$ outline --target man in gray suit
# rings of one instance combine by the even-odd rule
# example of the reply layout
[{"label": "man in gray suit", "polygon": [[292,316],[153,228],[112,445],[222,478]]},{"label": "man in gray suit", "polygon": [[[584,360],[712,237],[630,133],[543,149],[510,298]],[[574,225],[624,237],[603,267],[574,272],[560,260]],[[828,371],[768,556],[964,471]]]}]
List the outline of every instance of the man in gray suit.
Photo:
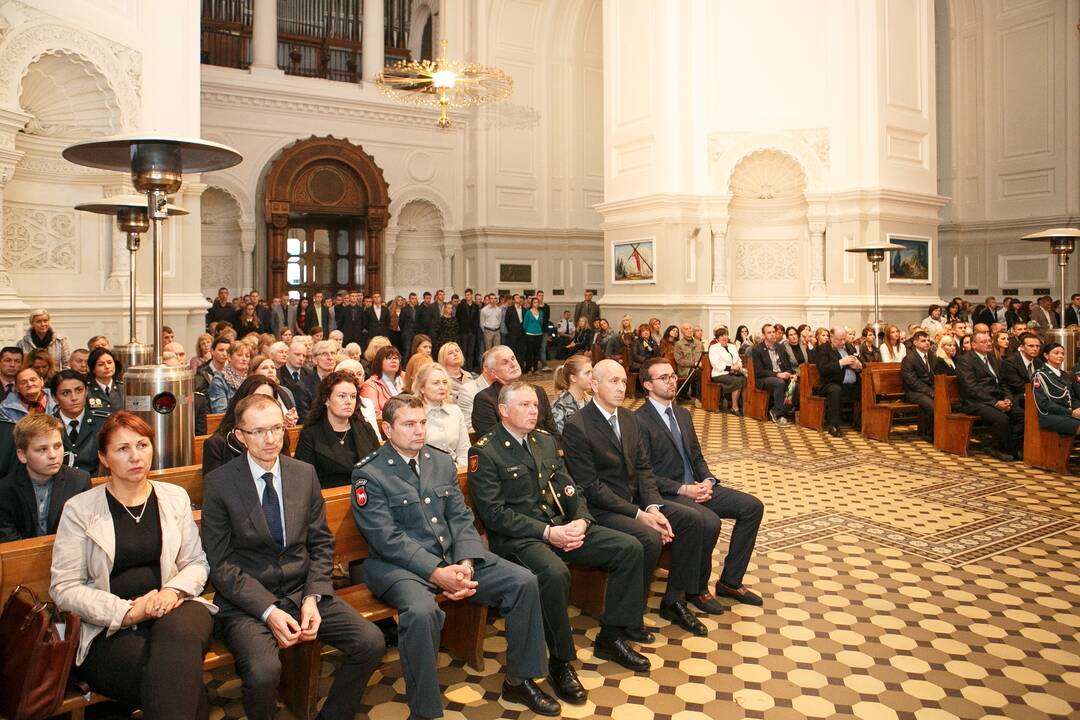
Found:
[{"label": "man in gray suit", "polygon": [[590,328],[594,327],[595,322],[600,319],[601,314],[599,305],[593,301],[593,292],[587,289],[584,293],[584,299],[576,304],[572,320],[575,324],[580,317],[586,317]]},{"label": "man in gray suit", "polygon": [[473,524],[475,518],[464,501],[453,461],[446,452],[426,444],[426,419],[424,402],[416,396],[401,394],[387,400],[382,411],[382,431],[387,443],[363,459],[353,471],[353,516],[371,551],[362,568],[365,581],[375,595],[399,610],[399,647],[410,713],[413,718],[435,718],[444,715],[436,664],[439,638],[445,615],[434,599],[441,591],[449,602],[471,601],[498,607],[506,623],[507,659],[502,695],[506,701],[523,704],[538,715],[559,716],[560,704],[536,685],[533,679],[548,674],[538,581],[531,571],[486,551]]},{"label": "man in gray suit", "polygon": [[318,717],[327,720],[353,720],[368,680],[380,662],[386,646],[381,631],[334,595],[331,576],[335,541],[327,525],[320,485],[313,467],[281,454],[285,418],[276,400],[264,395],[251,395],[236,406],[236,436],[248,451],[205,477],[201,538],[210,563],[220,628],[241,678],[244,710],[250,720],[273,719],[281,670],[278,649],[317,639],[340,650],[345,656]]}]

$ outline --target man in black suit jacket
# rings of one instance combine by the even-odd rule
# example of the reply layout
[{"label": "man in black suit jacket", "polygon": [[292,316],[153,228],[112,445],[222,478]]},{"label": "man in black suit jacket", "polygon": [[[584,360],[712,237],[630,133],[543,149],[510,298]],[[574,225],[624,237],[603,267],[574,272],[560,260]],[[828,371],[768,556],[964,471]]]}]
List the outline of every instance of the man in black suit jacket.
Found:
[{"label": "man in black suit jacket", "polygon": [[276,695],[282,669],[277,649],[316,639],[340,650],[345,655],[319,716],[326,719],[349,720],[355,717],[362,695],[386,648],[381,631],[336,596],[331,581],[335,541],[327,525],[320,485],[312,466],[281,454],[285,418],[274,398],[254,394],[239,402],[236,409],[237,435],[248,451],[205,477],[201,530],[219,610],[217,621],[241,677],[244,711],[251,720],[270,720],[276,713]]},{"label": "man in black suit jacket", "polygon": [[997,322],[997,302],[995,298],[991,296],[986,298],[984,306],[976,313],[972,319],[972,325],[981,323],[989,326]]},{"label": "man in black suit jacket", "polygon": [[674,403],[678,387],[678,376],[666,358],[653,358],[644,363],[638,374],[649,397],[635,412],[641,434],[642,443],[650,460],[659,492],[672,501],[693,509],[701,515],[704,529],[701,582],[697,595],[687,595],[688,601],[707,613],[719,614],[724,608],[709,595],[712,550],[719,536],[722,518],[734,519],[735,523],[723,569],[715,588],[716,594],[754,605],[762,605],[762,599],[743,586],[743,579],[752,553],[763,514],[763,504],[756,497],[731,488],[722,487],[706,463],[689,410]]},{"label": "man in black suit jacket", "polygon": [[372,296],[372,306],[364,309],[364,326],[367,331],[367,341],[374,337],[379,336],[389,337],[389,311],[386,306],[382,303],[381,293],[375,291]]},{"label": "man in black suit jacket", "polygon": [[292,392],[299,420],[301,425],[307,417],[312,396],[304,381],[311,372],[304,365],[306,357],[306,345],[303,341],[295,340],[290,344],[286,363],[277,370],[279,383]]},{"label": "man in black suit jacket", "polygon": [[[785,394],[789,383],[796,374],[785,354],[776,347],[777,333],[774,326],[768,324],[762,327],[763,341],[753,346],[751,353],[757,389],[771,392],[773,401],[770,415],[780,428],[790,425],[787,415],[794,413],[795,406],[784,407]],[[793,400],[797,401],[797,394]]]},{"label": "man in black suit jacket", "polygon": [[962,411],[980,417],[990,425],[995,441],[995,447],[991,448],[990,454],[998,460],[1011,461],[1022,447],[1023,427],[1024,422],[1023,413],[1013,401],[1007,390],[1001,382],[1001,367],[992,351],[989,333],[980,331],[972,335],[971,351],[959,356],[956,360],[956,367]]},{"label": "man in black suit jacket", "polygon": [[1000,378],[1001,382],[1016,407],[1023,408],[1025,403],[1025,386],[1033,380],[1035,371],[1043,365],[1041,354],[1042,342],[1035,333],[1024,333],[1020,338],[1020,343],[1017,351],[1009,354],[1000,362]]},{"label": "man in black suit jacket", "polygon": [[511,304],[505,309],[504,322],[507,330],[505,344],[510,347],[518,359],[519,364],[524,361],[525,347],[525,335],[522,327],[525,309],[521,295],[514,293]]},{"label": "man in black suit jacket", "polygon": [[1080,293],[1074,293],[1071,297],[1070,305],[1065,310],[1065,319],[1064,326],[1067,327],[1071,325],[1080,325]]},{"label": "man in black suit jacket", "polygon": [[458,337],[460,346],[465,359],[465,368],[471,371],[477,367],[480,326],[479,321],[479,304],[474,301],[474,295],[471,288],[467,288],[464,293],[464,298],[458,305],[455,311],[458,327]]},{"label": "man in black suit jacket", "polygon": [[665,503],[656,486],[656,482],[634,413],[620,407],[625,395],[626,372],[615,360],[601,360],[593,370],[593,400],[568,420],[564,427],[565,462],[575,482],[585,495],[590,510],[598,523],[633,536],[641,542],[644,552],[643,592],[645,599],[664,544],[671,543],[672,557],[666,590],[661,602],[660,616],[696,635],[703,636],[708,631],[686,606],[685,594],[698,594],[709,576],[702,578],[703,566],[702,554],[710,555],[712,546],[705,545],[703,522],[700,513],[677,503]]},{"label": "man in black suit jacket", "polygon": [[50,415],[35,414],[24,417],[16,424],[14,434],[15,451],[18,461],[10,474],[0,480],[0,543],[55,533],[64,506],[68,499],[90,488],[90,477],[86,472],[63,464],[65,454],[60,420]]},{"label": "man in black suit jacket", "polygon": [[841,404],[852,405],[858,400],[860,391],[860,375],[862,365],[858,358],[856,349],[847,341],[847,329],[838,326],[833,328],[830,334],[830,343],[816,348],[812,351],[811,357],[818,369],[820,376],[820,385],[815,391],[816,395],[824,396],[826,400],[825,421],[830,435],[840,438]]},{"label": "man in black suit jacket", "polygon": [[912,340],[912,348],[901,362],[901,378],[905,393],[905,400],[919,406],[927,432],[931,440],[934,414],[934,390],[933,357],[930,353],[930,340],[926,331],[920,330],[914,333]]},{"label": "man in black suit jacket", "polygon": [[[428,335],[430,339],[436,326],[440,313],[438,305],[432,302],[430,292],[423,292],[423,302],[417,308],[416,315],[417,319],[416,326],[416,333]],[[406,350],[412,350],[411,347]]]},{"label": "man in black suit jacket", "polygon": [[399,339],[402,347],[398,348],[402,355],[402,362],[407,363],[411,350],[412,341],[417,331],[418,316],[417,293],[410,293],[407,301],[400,311],[398,319],[401,339]]},{"label": "man in black suit jacket", "polygon": [[[498,396],[503,386],[521,378],[521,370],[515,355],[508,346],[495,346],[485,353],[485,368],[495,376],[495,381],[474,396],[470,421],[478,438],[496,427],[500,421],[498,410]],[[539,385],[532,385],[537,393],[539,407],[538,412],[537,427],[546,431],[559,441],[560,435],[555,424],[549,400],[545,391]]]},{"label": "man in black suit jacket", "polygon": [[346,345],[350,343],[360,343],[362,332],[363,321],[359,298],[359,293],[354,291],[347,294],[343,302],[335,307],[335,323],[337,328],[343,332],[343,343]]}]

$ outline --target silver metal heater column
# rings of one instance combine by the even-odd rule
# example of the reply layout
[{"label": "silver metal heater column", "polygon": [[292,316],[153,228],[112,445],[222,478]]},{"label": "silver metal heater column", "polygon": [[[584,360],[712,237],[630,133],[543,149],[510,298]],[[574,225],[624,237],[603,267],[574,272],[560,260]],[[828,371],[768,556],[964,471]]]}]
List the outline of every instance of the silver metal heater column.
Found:
[{"label": "silver metal heater column", "polygon": [[[1064,322],[1066,311],[1069,305],[1069,296],[1066,283],[1066,271],[1070,256],[1080,235],[1080,230],[1069,228],[1054,228],[1024,236],[1020,239],[1035,242],[1049,242],[1051,255],[1056,256],[1059,273],[1060,309],[1062,322]],[[1054,329],[1046,329],[1043,333],[1044,341],[1060,343],[1064,347],[1066,356],[1063,368],[1067,371],[1071,371],[1080,355],[1080,329],[1073,327],[1062,327]]]},{"label": "silver metal heater column", "polygon": [[152,229],[154,278],[153,335],[153,364],[135,365],[124,372],[126,398],[125,408],[146,420],[156,430],[154,469],[187,465],[193,462],[194,417],[193,396],[194,373],[186,367],[162,366],[163,288],[163,224],[169,215],[167,195],[180,191],[184,173],[201,173],[232,167],[243,159],[238,152],[226,146],[197,139],[155,135],[115,137],[75,144],[65,149],[62,155],[69,161],[79,165],[120,172],[130,172],[135,189],[144,195],[147,218]]}]

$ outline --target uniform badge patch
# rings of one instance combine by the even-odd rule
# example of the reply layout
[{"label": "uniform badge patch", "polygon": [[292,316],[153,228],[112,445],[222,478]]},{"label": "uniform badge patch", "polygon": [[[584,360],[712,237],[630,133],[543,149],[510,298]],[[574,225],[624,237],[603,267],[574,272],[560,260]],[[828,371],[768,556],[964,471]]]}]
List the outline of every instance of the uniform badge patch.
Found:
[{"label": "uniform badge patch", "polygon": [[469,458],[468,471],[473,473],[477,472],[478,468],[478,455],[473,454]]},{"label": "uniform badge patch", "polygon": [[564,494],[568,497],[573,497],[576,491],[573,485],[568,485],[563,489]]},{"label": "uniform badge patch", "polygon": [[359,485],[355,491],[355,499],[358,506],[361,507],[365,506],[367,501],[366,487],[363,485]]}]

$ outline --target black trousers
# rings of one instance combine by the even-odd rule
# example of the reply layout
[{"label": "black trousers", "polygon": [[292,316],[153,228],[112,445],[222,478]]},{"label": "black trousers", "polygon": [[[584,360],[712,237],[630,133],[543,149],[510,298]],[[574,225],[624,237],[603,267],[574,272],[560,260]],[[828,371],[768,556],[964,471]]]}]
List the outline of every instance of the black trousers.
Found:
[{"label": "black trousers", "polygon": [[758,532],[763,516],[763,504],[757,497],[735,489],[718,485],[713,488],[713,497],[705,503],[697,503],[683,496],[671,498],[675,502],[694,508],[702,515],[704,530],[704,541],[707,552],[702,564],[701,592],[707,592],[710,578],[712,549],[718,539],[723,519],[733,519],[735,524],[732,530],[727,552],[719,580],[727,587],[738,589],[743,583],[743,579],[754,549]]},{"label": "black trousers", "polygon": [[[380,663],[385,650],[385,638],[380,630],[335,596],[324,596],[318,604],[321,621],[317,636],[319,640],[341,651],[345,659],[336,673],[319,716],[327,720],[353,720],[371,675]],[[276,641],[269,627],[258,618],[240,613],[232,613],[219,621],[225,642],[234,656],[237,673],[241,677],[243,705],[248,720],[271,720],[276,715],[276,700],[282,667]],[[299,608],[287,601],[283,609],[299,621]]]},{"label": "black trousers", "polygon": [[998,450],[1008,454],[1012,454],[1023,445],[1024,414],[1022,408],[1014,404],[1011,411],[1007,413],[1001,411],[991,405],[970,403],[963,403],[962,411],[979,417],[990,425],[995,444]]},{"label": "black trousers", "polygon": [[841,406],[851,406],[859,397],[860,389],[859,382],[845,384],[839,383],[831,383],[820,386],[815,393],[824,397],[826,401],[825,416],[826,425],[838,427],[841,422]]},{"label": "black trousers", "polygon": [[540,364],[540,350],[543,335],[525,335],[525,361],[523,367],[523,372],[531,372],[537,369]]},{"label": "black trousers", "polygon": [[[661,511],[670,523],[675,537],[671,544],[672,562],[668,579],[668,590],[693,593],[699,592],[703,581],[707,583],[708,577],[701,579],[703,552],[711,557],[711,546],[704,548],[704,531],[702,515],[695,510],[676,503],[666,503]],[[643,599],[648,597],[653,574],[658,564],[663,545],[660,534],[637,520],[620,514],[594,509],[593,514],[599,524],[633,536],[641,543],[644,553],[643,576]]]},{"label": "black trousers", "polygon": [[790,411],[784,408],[784,399],[788,382],[775,377],[762,378],[757,380],[757,389],[766,391],[771,393],[772,397],[772,415],[777,416],[788,414]]},{"label": "black trousers", "polygon": [[213,618],[206,606],[196,601],[187,601],[161,618],[136,625],[107,636],[104,631],[94,638],[79,672],[92,690],[108,696],[126,706],[141,707],[145,720],[206,720],[209,716],[209,708],[202,670],[203,660],[212,638]]},{"label": "black trousers", "polygon": [[644,598],[636,590],[643,572],[644,555],[641,543],[628,535],[597,524],[591,524],[587,532],[585,542],[580,548],[567,552],[536,539],[524,539],[516,542],[507,557],[532,571],[538,579],[545,637],[551,658],[568,662],[577,658],[568,614],[570,575],[568,564],[606,569],[609,574],[605,595],[604,613],[601,622],[603,627],[618,629],[643,626]]},{"label": "black trousers", "polygon": [[470,371],[474,370],[477,366],[476,344],[477,338],[475,334],[461,332],[458,340],[464,359],[464,367]]},{"label": "black trousers", "polygon": [[932,395],[916,392],[905,392],[905,400],[919,406],[927,431],[932,434],[934,417],[934,399]]}]

